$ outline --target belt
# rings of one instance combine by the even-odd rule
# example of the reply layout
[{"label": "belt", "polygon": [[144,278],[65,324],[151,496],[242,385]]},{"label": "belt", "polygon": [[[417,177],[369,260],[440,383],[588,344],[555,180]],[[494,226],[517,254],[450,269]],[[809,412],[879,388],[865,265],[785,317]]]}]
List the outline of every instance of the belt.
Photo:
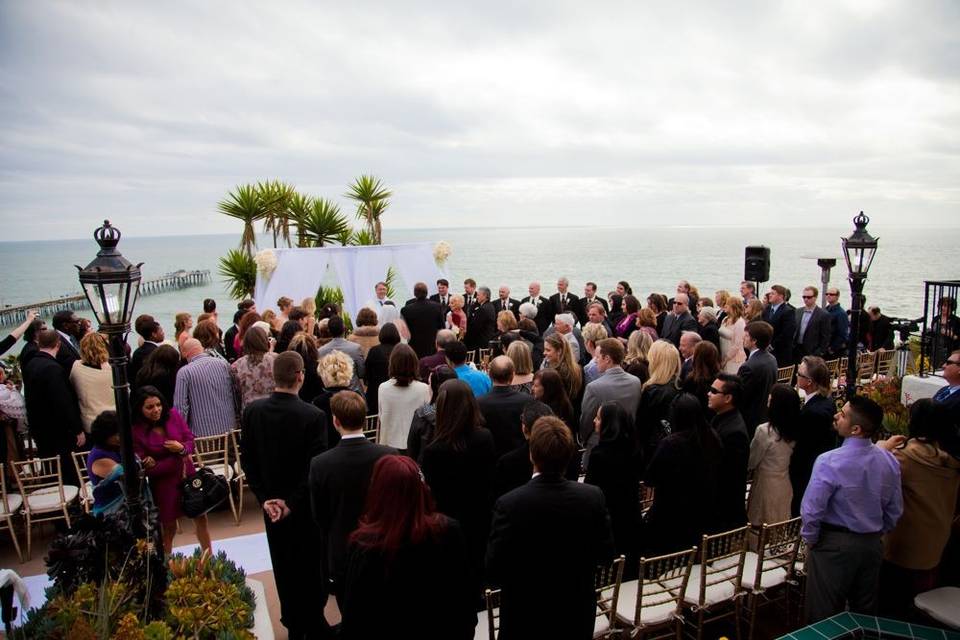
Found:
[{"label": "belt", "polygon": [[846,527],[826,522],[821,522],[820,527],[822,531],[845,533],[860,535],[878,535],[882,532],[859,532],[853,531]]}]

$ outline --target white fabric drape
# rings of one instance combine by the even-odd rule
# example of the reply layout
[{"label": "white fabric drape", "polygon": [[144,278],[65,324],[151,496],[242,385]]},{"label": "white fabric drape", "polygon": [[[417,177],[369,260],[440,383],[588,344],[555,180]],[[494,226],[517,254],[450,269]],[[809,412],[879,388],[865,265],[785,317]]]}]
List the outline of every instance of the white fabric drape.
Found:
[{"label": "white fabric drape", "polygon": [[385,279],[388,267],[394,266],[410,291],[397,292],[397,307],[402,306],[404,301],[411,297],[413,283],[426,282],[431,293],[436,293],[436,280],[446,273],[434,263],[432,243],[425,242],[399,245],[384,245],[349,247],[299,248],[276,249],[277,267],[267,281],[258,272],[254,298],[259,309],[276,308],[276,302],[282,295],[291,298],[298,304],[305,297],[314,297],[323,280],[329,266],[334,268],[337,281],[330,286],[339,286],[344,294],[344,309],[352,319],[365,302],[373,298],[376,283]]}]

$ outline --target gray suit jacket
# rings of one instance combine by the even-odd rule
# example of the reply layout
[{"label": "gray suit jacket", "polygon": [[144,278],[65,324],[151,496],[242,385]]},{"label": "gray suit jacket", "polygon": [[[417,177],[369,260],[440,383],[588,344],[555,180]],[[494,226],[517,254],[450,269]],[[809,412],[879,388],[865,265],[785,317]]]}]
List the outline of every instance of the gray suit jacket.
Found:
[{"label": "gray suit jacket", "polygon": [[580,431],[581,442],[586,442],[593,430],[593,423],[598,409],[604,402],[613,401],[623,408],[629,415],[634,416],[639,403],[642,384],[638,378],[626,372],[619,366],[609,369],[601,376],[586,386],[582,404]]},{"label": "gray suit jacket", "polygon": [[804,311],[804,307],[798,308],[796,312],[796,333],[795,342],[803,347],[803,355],[811,355],[825,357],[830,350],[830,345],[832,336],[831,319],[830,315],[820,307],[815,307],[802,340],[799,339]]},{"label": "gray suit jacket", "polygon": [[660,339],[668,340],[678,347],[681,335],[683,331],[690,331],[697,332],[698,324],[696,320],[689,311],[685,311],[682,315],[678,316],[673,313],[668,313],[664,320],[663,330],[660,335]]},{"label": "gray suit jacket", "polygon": [[351,357],[354,362],[354,379],[362,378],[364,373],[364,357],[360,344],[341,338],[335,338],[320,348],[318,353],[321,360],[324,356],[333,351],[340,351]]}]

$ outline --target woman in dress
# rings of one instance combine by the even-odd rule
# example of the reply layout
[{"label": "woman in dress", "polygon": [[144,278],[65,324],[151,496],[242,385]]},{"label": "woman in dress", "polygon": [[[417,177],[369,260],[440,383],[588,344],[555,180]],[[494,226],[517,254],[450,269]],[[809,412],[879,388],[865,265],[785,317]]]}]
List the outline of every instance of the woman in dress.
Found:
[{"label": "woman in dress", "polygon": [[287,350],[294,351],[300,354],[304,362],[304,382],[298,393],[300,399],[306,402],[310,402],[323,391],[324,386],[318,370],[319,362],[317,341],[313,336],[304,331],[300,331],[294,335],[288,346]]},{"label": "woman in dress", "polygon": [[532,351],[530,345],[522,340],[515,340],[508,346],[506,355],[510,358],[514,365],[514,377],[511,383],[511,389],[530,394],[534,376],[533,368]]},{"label": "woman in dress", "polygon": [[649,371],[648,352],[654,341],[647,332],[641,331],[632,333],[627,342],[627,351],[622,366],[625,371],[638,378],[642,383],[646,382],[649,377]]},{"label": "woman in dress", "polygon": [[234,350],[238,358],[243,355],[242,349],[243,339],[247,331],[257,322],[263,321],[261,315],[255,312],[247,312],[241,319],[238,325],[238,331],[234,338]]},{"label": "woman in dress", "polygon": [[610,293],[608,297],[610,311],[607,315],[608,322],[612,328],[615,328],[625,315],[623,311],[622,304],[623,295],[616,293]]},{"label": "woman in dress", "polygon": [[453,294],[449,300],[449,306],[450,310],[447,314],[446,319],[446,328],[453,331],[458,339],[462,341],[466,333],[467,327],[467,317],[464,308],[464,299],[462,295],[458,294]]},{"label": "woman in dress", "polygon": [[736,375],[740,367],[746,359],[746,354],[744,350],[744,333],[746,322],[744,316],[744,309],[742,301],[738,298],[729,297],[725,309],[726,313],[719,331],[720,339],[721,363],[723,372]]},{"label": "woman in dress", "polygon": [[637,312],[637,326],[638,330],[647,333],[652,342],[658,340],[657,325],[657,320],[653,311],[648,307],[644,307]]},{"label": "woman in dress", "polygon": [[634,418],[615,402],[609,401],[602,404],[597,411],[593,424],[599,440],[590,452],[586,474],[585,483],[597,486],[603,491],[613,530],[616,553],[633,558],[637,549],[636,545],[639,539],[639,482],[635,454]]},{"label": "woman in dress", "polygon": [[651,293],[647,299],[647,307],[652,310],[657,320],[657,324],[656,328],[658,335],[662,332],[664,323],[668,310],[667,299],[665,295],[658,293]]},{"label": "woman in dress", "polygon": [[80,359],[74,362],[69,377],[78,399],[82,424],[85,432],[89,433],[94,419],[104,411],[116,411],[115,396],[112,385],[112,372],[108,363],[109,357],[106,340],[101,333],[90,332],[80,340]]},{"label": "woman in dress", "polygon": [[667,341],[659,340],[651,346],[648,354],[650,377],[643,385],[638,406],[636,425],[639,449],[643,452],[643,462],[649,461],[659,442],[670,433],[670,407],[678,393],[678,381],[681,364],[680,355],[675,346]]},{"label": "woman in dress", "polygon": [[727,290],[722,289],[716,291],[714,296],[715,304],[717,311],[717,323],[722,325],[723,321],[726,316],[726,308],[728,303],[732,296],[730,294]]},{"label": "woman in dress", "polygon": [[409,431],[414,413],[424,404],[430,401],[430,388],[424,383],[417,380],[419,361],[413,349],[409,345],[401,344],[392,349],[389,361],[389,379],[380,385],[378,395],[378,411],[380,426],[379,443],[405,452]]},{"label": "woman in dress", "polygon": [[143,365],[137,373],[134,389],[146,386],[156,387],[171,404],[175,393],[176,376],[180,366],[180,355],[176,348],[168,344],[162,344],[146,358]]},{"label": "woman in dress", "polygon": [[104,411],[93,420],[90,432],[91,449],[87,457],[87,471],[93,490],[94,503],[92,509],[93,515],[106,515],[117,511],[124,506],[124,491],[122,480],[124,476],[120,453],[119,427],[115,411]]},{"label": "woman in dress", "polygon": [[445,381],[440,387],[436,407],[436,424],[433,440],[424,449],[422,455],[422,471],[436,500],[437,510],[459,521],[463,529],[471,562],[474,593],[479,596],[484,554],[489,530],[492,506],[490,491],[493,469],[497,459],[493,436],[489,430],[482,427],[483,421],[475,396],[467,383],[458,379]]},{"label": "woman in dress", "polygon": [[399,310],[393,301],[387,300],[380,309],[379,318],[381,328],[387,324],[391,324],[395,325],[403,343],[407,343],[410,338],[410,333],[405,321],[403,319]]},{"label": "woman in dress", "polygon": [[349,391],[354,373],[354,363],[351,357],[341,351],[335,350],[326,354],[315,368],[318,372],[324,388],[310,400],[314,405],[323,411],[326,417],[327,427],[326,436],[328,449],[334,447],[340,440],[340,435],[333,424],[333,413],[330,406],[330,401],[334,395],[342,391]]},{"label": "woman in dress", "polygon": [[244,408],[252,401],[268,397],[274,390],[273,366],[276,355],[271,350],[267,335],[261,327],[251,327],[245,334],[243,342],[243,356],[239,358],[231,365],[241,397],[241,404]]},{"label": "woman in dress", "polygon": [[389,379],[389,360],[392,350],[402,341],[397,327],[392,323],[388,323],[381,326],[378,336],[378,344],[369,350],[365,361],[364,372],[364,380],[366,387],[367,412],[372,415],[378,411],[378,394],[380,385]]},{"label": "woman in dress", "polygon": [[342,621],[339,637],[345,640],[366,640],[372,638],[418,638],[424,640],[471,640],[477,620],[474,604],[476,599],[464,535],[459,522],[435,511],[429,488],[425,485],[415,462],[406,457],[389,455],[381,458],[374,465],[365,509],[354,532],[349,537],[341,607]]},{"label": "woman in dress", "polygon": [[[156,388],[146,386],[139,390],[133,405],[133,443],[136,454],[140,457],[158,512],[165,554],[171,553],[176,529],[177,519],[182,515],[181,504],[182,497],[180,483],[183,478],[192,476],[196,471],[190,456],[193,452],[193,435],[185,421]],[[204,549],[211,551],[211,541],[205,514],[193,519],[199,544]]]},{"label": "woman in dress", "polygon": [[623,306],[625,314],[619,321],[614,328],[615,336],[624,339],[628,339],[633,332],[637,330],[637,317],[639,312],[640,306],[639,300],[630,294],[623,297]]},{"label": "woman in dress", "polygon": [[654,499],[646,518],[643,542],[645,553],[651,556],[683,550],[700,545],[702,535],[708,530],[715,504],[717,475],[723,453],[722,443],[716,433],[707,423],[698,400],[690,394],[681,394],[672,405],[669,417],[673,431],[658,444],[646,467],[643,483],[654,489]]},{"label": "woman in dress", "polygon": [[365,357],[371,348],[378,344],[378,339],[379,331],[377,326],[378,320],[376,312],[368,307],[364,307],[359,310],[356,317],[356,327],[347,340],[354,342],[360,346],[362,356]]},{"label": "woman in dress", "polygon": [[531,390],[533,398],[549,406],[555,416],[561,419],[571,430],[575,441],[578,441],[578,430],[574,410],[561,377],[558,372],[552,369],[543,369],[534,374]]},{"label": "woman in dress", "polygon": [[193,320],[191,314],[184,312],[175,314],[175,339],[178,345],[182,347],[183,343],[192,336],[190,331],[193,327]]},{"label": "woman in dress", "polygon": [[572,404],[576,405],[582,390],[582,372],[580,366],[574,361],[573,354],[570,344],[566,339],[555,332],[554,334],[548,335],[544,342],[544,359],[541,370],[546,369],[554,369],[560,376],[567,394]]},{"label": "woman in dress", "polygon": [[799,427],[801,401],[795,389],[783,384],[776,384],[771,387],[768,406],[768,421],[758,426],[750,446],[748,472],[754,473],[747,513],[749,522],[756,526],[781,522],[790,519],[793,494],[789,473],[790,462]]}]

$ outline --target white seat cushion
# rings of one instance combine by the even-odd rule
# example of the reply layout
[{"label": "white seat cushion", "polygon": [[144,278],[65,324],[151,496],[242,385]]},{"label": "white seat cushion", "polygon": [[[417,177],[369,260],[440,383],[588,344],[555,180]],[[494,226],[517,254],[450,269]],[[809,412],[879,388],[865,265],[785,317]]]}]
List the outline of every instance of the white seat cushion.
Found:
[{"label": "white seat cushion", "polygon": [[[60,494],[57,487],[50,487],[33,492],[27,496],[27,505],[31,512],[36,513],[42,513],[61,509]],[[64,485],[63,487],[66,504],[72,502],[77,496],[79,492],[78,486]]]},{"label": "white seat cushion", "polygon": [[[643,587],[644,593],[643,605],[641,611],[640,626],[646,626],[661,623],[671,619],[678,606],[669,593],[659,593],[655,596],[650,595],[672,585],[665,583],[654,583],[646,582]],[[619,620],[628,625],[633,626],[635,621],[637,598],[638,580],[632,580],[621,584],[617,609],[617,615]],[[682,577],[674,580],[681,581]],[[679,587],[678,581],[675,587]]]},{"label": "white seat cushion", "polygon": [[610,629],[609,619],[606,615],[602,615],[600,607],[598,605],[596,612],[594,632],[594,638],[601,637]]},{"label": "white seat cushion", "polygon": [[94,488],[92,482],[86,482],[84,486],[85,496],[88,501],[93,501],[93,494]]},{"label": "white seat cushion", "polygon": [[23,503],[22,495],[13,493],[14,494],[7,494],[7,503],[9,507],[9,511],[4,511],[2,503],[0,503],[0,518],[8,518],[17,513]]},{"label": "white seat cushion", "polygon": [[227,464],[215,464],[211,465],[206,466],[213,471],[215,475],[223,477],[228,481],[232,479],[234,474],[233,470],[231,466]]},{"label": "white seat cushion", "polygon": [[942,587],[919,594],[915,598],[914,603],[916,607],[938,621],[955,629],[960,629],[960,587]]},{"label": "white seat cushion", "polygon": [[[785,568],[776,566],[776,562],[770,560],[764,561],[763,573],[761,574],[760,587],[763,589],[769,589],[773,587],[784,583],[787,578],[787,572]],[[741,585],[748,590],[753,590],[756,576],[758,556],[755,552],[747,552],[745,557],[743,573]]]},{"label": "white seat cushion", "polygon": [[[707,586],[705,590],[703,603],[699,603],[701,581],[702,577],[701,572],[702,568],[699,564],[692,567],[686,591],[683,599],[685,604],[706,607],[729,600],[735,595],[736,589],[733,583],[736,572],[736,566],[721,573],[726,578],[721,582]],[[712,574],[708,579],[712,581],[719,579],[720,575]]]},{"label": "white seat cushion", "polygon": [[[488,613],[486,609],[484,609],[477,612],[477,625],[475,628],[474,640],[489,640],[490,636],[489,631],[489,624]],[[499,614],[498,608],[494,608],[495,615]]]}]

